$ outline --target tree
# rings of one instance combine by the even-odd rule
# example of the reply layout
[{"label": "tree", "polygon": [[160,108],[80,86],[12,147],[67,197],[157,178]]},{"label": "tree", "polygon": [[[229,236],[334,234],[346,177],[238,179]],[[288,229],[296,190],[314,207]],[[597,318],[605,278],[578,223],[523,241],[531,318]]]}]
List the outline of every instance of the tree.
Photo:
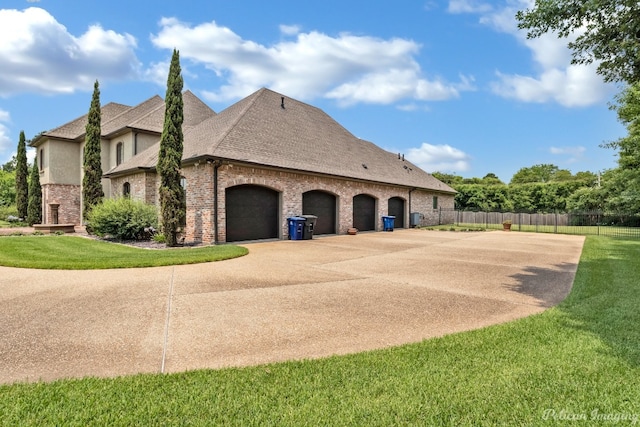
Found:
[{"label": "tree", "polygon": [[504,184],[495,173],[487,173],[482,179],[482,183],[484,184],[491,185],[504,185]]},{"label": "tree", "polygon": [[516,16],[519,28],[528,30],[528,38],[536,38],[550,32],[557,33],[559,37],[576,37],[567,44],[572,51],[572,64],[583,64],[598,63],[598,72],[608,82],[623,82],[632,83],[640,81],[640,4],[635,0],[536,0],[533,8],[518,12]]},{"label": "tree", "polygon": [[165,236],[167,246],[176,246],[179,229],[183,223],[186,213],[184,190],[181,185],[181,162],[183,150],[183,134],[182,130],[183,116],[183,101],[182,94],[183,82],[178,51],[174,48],[167,83],[167,89],[165,99],[165,115],[162,135],[161,137],[157,168],[160,176],[160,194],[162,225],[162,229]]},{"label": "tree", "polygon": [[85,135],[84,159],[83,194],[83,218],[86,219],[93,206],[101,202],[104,196],[101,180],[102,179],[101,156],[101,113],[99,84],[96,80],[89,112]]},{"label": "tree", "polygon": [[5,172],[14,172],[16,168],[17,160],[16,156],[12,156],[11,160],[10,160],[6,163],[2,165],[1,170]]},{"label": "tree", "polygon": [[21,130],[17,149],[16,166],[16,205],[18,213],[18,217],[25,219],[27,216],[28,200],[28,173],[25,136],[24,131]]},{"label": "tree", "polygon": [[618,168],[605,173],[603,186],[608,190],[608,196],[605,207],[608,210],[623,212],[640,212],[640,82],[624,89],[616,98],[616,103],[611,108],[616,110],[619,121],[626,126],[628,134],[618,140],[604,144],[604,147],[618,149]]},{"label": "tree", "polygon": [[437,171],[432,173],[432,176],[444,183],[450,186],[454,186],[455,185],[460,184],[463,182],[463,178],[459,175],[443,173]]},{"label": "tree", "polygon": [[32,166],[29,183],[29,193],[27,213],[26,219],[29,225],[37,224],[42,222],[42,194],[39,176],[39,169],[37,159],[36,157]]},{"label": "tree", "polygon": [[560,168],[552,164],[540,164],[529,167],[523,167],[514,174],[510,182],[512,184],[519,184],[539,182],[544,183],[553,181]]},{"label": "tree", "polygon": [[7,172],[3,170],[0,170],[0,207],[6,207],[15,205],[16,192],[15,177],[15,172]]}]

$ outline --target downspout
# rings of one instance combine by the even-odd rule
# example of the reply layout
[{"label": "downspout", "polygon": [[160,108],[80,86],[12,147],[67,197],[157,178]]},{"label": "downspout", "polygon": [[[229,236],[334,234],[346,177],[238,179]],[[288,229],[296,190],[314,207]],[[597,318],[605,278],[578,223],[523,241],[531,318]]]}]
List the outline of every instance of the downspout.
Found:
[{"label": "downspout", "polygon": [[219,243],[218,208],[218,170],[222,163],[221,161],[217,160],[213,162],[213,168],[214,200],[214,244],[218,245]]}]

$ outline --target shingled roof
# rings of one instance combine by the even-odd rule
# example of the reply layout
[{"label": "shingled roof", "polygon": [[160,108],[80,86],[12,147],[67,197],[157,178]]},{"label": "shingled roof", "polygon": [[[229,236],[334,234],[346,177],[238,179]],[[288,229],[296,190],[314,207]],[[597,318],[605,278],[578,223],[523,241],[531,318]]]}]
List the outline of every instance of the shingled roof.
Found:
[{"label": "shingled roof", "polygon": [[[455,193],[453,189],[411,163],[398,157],[398,153],[390,153],[367,141],[357,138],[319,108],[284,96],[268,89],[263,88],[185,132],[184,137],[183,164],[203,158],[216,158],[220,159],[361,180],[435,190],[440,192]],[[108,175],[123,173],[130,170],[154,168],[157,161],[158,144],[110,171]]]},{"label": "shingled roof", "polygon": [[[109,103],[101,107],[101,136],[107,138],[126,129],[133,129],[161,134],[163,129],[165,103],[160,96],[156,95],[133,107],[121,104]],[[183,94],[185,121],[183,129],[188,130],[205,120],[217,114],[191,92],[186,90]],[[50,131],[44,132],[33,142],[34,146],[42,137],[82,141],[84,138],[88,115],[86,114],[74,120]]]},{"label": "shingled roof", "polygon": [[[46,137],[59,139],[76,140],[84,136],[87,122],[87,114],[80,117],[52,130],[44,132],[37,137],[33,142],[34,144],[41,138]],[[111,102],[101,107],[102,122],[108,122],[113,119],[130,110],[132,107],[125,105]]]}]

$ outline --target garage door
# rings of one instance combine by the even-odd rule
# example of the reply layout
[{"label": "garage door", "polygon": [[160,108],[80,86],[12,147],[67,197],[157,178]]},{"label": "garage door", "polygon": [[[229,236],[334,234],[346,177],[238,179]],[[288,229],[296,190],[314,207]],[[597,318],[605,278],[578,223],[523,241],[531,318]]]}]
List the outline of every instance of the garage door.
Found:
[{"label": "garage door", "polygon": [[375,199],[368,195],[363,194],[353,197],[353,226],[354,227],[361,231],[375,230],[376,220],[375,203]]},{"label": "garage door", "polygon": [[279,196],[278,192],[265,187],[252,185],[242,185],[225,189],[226,199],[226,242],[275,238],[279,237],[278,228]]},{"label": "garage door", "polygon": [[316,190],[303,193],[303,215],[314,215],[318,217],[314,230],[314,234],[336,234],[336,197],[332,194],[323,191]]},{"label": "garage door", "polygon": [[388,215],[395,216],[394,224],[394,228],[404,228],[405,208],[405,200],[399,197],[394,197],[389,199],[388,204]]}]

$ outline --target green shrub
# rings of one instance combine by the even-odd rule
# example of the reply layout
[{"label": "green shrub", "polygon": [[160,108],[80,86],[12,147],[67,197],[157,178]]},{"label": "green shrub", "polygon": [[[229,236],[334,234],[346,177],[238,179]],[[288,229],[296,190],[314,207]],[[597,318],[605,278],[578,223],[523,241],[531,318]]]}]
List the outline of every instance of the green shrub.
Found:
[{"label": "green shrub", "polygon": [[14,203],[14,205],[12,205],[4,206],[0,205],[0,220],[4,220],[6,221],[8,217],[12,216],[17,218],[18,214],[17,208]]},{"label": "green shrub", "polygon": [[157,243],[166,243],[166,238],[164,234],[162,233],[157,233],[152,236],[152,240]]},{"label": "green shrub", "polygon": [[99,236],[104,237],[110,237],[121,240],[138,240],[150,238],[157,227],[157,222],[158,214],[155,206],[147,204],[124,197],[116,199],[106,199],[102,202],[94,207],[88,217],[88,225],[87,229]]}]

